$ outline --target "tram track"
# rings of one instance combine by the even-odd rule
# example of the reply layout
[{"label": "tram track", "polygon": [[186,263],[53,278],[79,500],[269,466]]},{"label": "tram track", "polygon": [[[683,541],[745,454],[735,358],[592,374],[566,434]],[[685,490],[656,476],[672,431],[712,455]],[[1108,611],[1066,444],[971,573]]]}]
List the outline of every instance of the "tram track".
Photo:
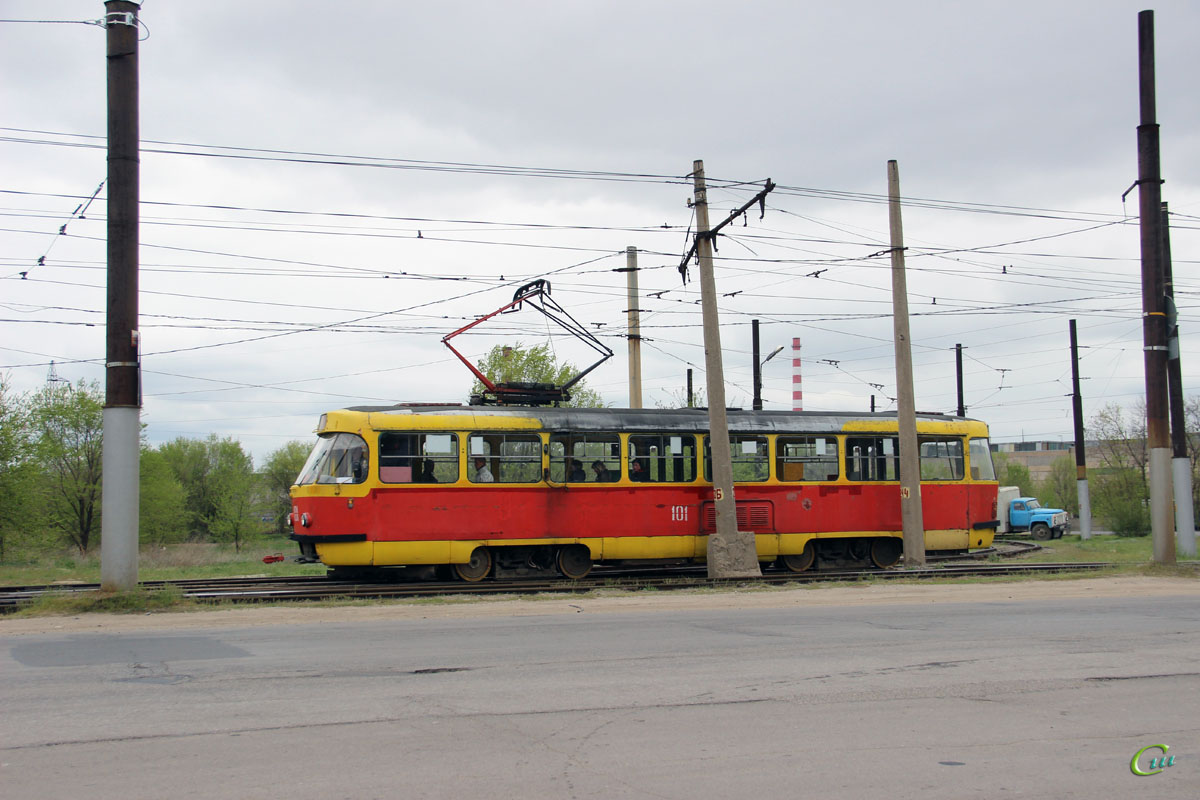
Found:
[{"label": "tram track", "polygon": [[[759,579],[709,579],[703,566],[671,570],[598,570],[584,580],[550,579],[491,580],[473,583],[446,581],[375,583],[332,580],[323,576],[257,577],[147,581],[140,586],[151,591],[174,587],[183,598],[211,604],[314,601],[337,599],[411,599],[431,597],[554,594],[579,594],[603,590],[620,591],[700,589],[842,582],[870,582],[901,579],[925,580],[968,577],[997,577],[1094,571],[1114,566],[1103,562],[1082,563],[990,564],[949,564],[910,569],[870,570],[824,570],[801,573],[768,571]],[[68,595],[98,593],[99,584],[57,584],[0,587],[0,612],[11,612],[46,595]]]}]

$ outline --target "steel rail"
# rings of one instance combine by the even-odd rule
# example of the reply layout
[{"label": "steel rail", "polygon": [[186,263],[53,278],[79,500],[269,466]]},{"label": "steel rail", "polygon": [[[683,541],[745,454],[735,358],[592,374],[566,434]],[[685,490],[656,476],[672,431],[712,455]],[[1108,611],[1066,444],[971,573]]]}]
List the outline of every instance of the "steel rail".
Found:
[{"label": "steel rail", "polygon": [[[477,583],[453,582],[370,583],[332,580],[317,575],[267,578],[198,579],[144,582],[141,586],[152,591],[177,586],[183,598],[209,603],[232,602],[236,603],[349,599],[405,599],[467,595],[579,594],[601,590],[663,590],[804,584],[831,582],[867,582],[902,579],[925,580],[968,577],[997,577],[1101,570],[1115,565],[1107,562],[987,565],[945,565],[912,569],[868,570],[825,570],[801,573],[774,571],[755,579],[710,579],[705,576],[680,572],[646,571],[590,576],[577,582],[561,578],[481,581]],[[0,612],[12,611],[47,594],[82,594],[98,592],[98,583],[42,586],[0,587]]]}]

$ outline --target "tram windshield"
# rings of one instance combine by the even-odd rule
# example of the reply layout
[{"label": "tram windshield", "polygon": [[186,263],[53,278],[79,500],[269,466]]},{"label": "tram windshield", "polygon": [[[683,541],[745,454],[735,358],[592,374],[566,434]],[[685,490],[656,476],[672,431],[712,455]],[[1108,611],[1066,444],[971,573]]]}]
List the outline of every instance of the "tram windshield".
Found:
[{"label": "tram windshield", "polygon": [[296,481],[298,485],[312,484],[359,483],[365,480],[367,473],[367,449],[365,441],[355,434],[343,433],[321,434],[316,446],[309,457]]},{"label": "tram windshield", "polygon": [[997,479],[993,463],[988,438],[970,438],[969,443],[969,455],[971,476],[973,480],[993,481]]}]

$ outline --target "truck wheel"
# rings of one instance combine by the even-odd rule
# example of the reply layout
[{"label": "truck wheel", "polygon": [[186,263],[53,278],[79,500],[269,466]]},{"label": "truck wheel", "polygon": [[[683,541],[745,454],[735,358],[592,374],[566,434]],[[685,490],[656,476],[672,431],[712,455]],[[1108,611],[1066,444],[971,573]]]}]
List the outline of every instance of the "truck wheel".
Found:
[{"label": "truck wheel", "polygon": [[1042,541],[1048,540],[1052,538],[1052,532],[1048,526],[1044,523],[1035,523],[1031,529],[1032,536],[1035,540]]}]

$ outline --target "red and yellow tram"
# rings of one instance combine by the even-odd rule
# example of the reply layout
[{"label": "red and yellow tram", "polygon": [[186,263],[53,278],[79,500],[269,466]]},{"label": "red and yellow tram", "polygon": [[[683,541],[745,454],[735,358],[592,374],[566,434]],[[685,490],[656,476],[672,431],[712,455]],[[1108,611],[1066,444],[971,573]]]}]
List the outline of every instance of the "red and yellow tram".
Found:
[{"label": "red and yellow tram", "polygon": [[[321,416],[317,444],[292,490],[292,535],[304,554],[345,575],[386,567],[447,567],[469,582],[495,574],[537,574],[555,571],[573,579],[585,576],[594,563],[703,561],[715,518],[707,442],[707,413],[699,409],[654,410],[444,406],[351,407]],[[759,561],[797,572],[821,565],[894,565],[902,555],[898,431],[896,415],[731,410],[728,414],[739,530],[754,531]],[[997,486],[984,422],[925,413],[917,417],[926,550],[960,551],[991,546],[996,523]]]}]

